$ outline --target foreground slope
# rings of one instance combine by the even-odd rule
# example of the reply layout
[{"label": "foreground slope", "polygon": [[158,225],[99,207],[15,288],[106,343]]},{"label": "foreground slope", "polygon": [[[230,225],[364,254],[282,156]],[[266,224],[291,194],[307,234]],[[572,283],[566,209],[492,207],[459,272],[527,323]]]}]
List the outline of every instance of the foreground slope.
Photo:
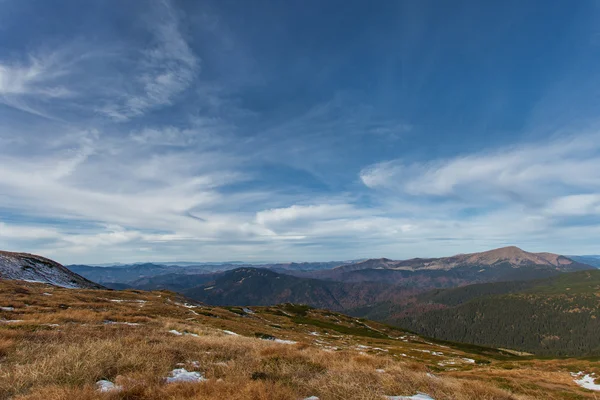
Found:
[{"label": "foreground slope", "polygon": [[[600,373],[597,364],[584,360],[538,360],[518,357],[492,349],[436,343],[385,325],[291,304],[273,307],[214,307],[193,303],[171,292],[72,290],[36,283],[0,280],[0,398],[25,400],[70,399],[234,399],[289,400],[318,396],[321,400],[346,399],[384,399],[388,396],[411,396],[419,392],[427,393],[435,400],[469,400],[594,399],[594,393],[577,386],[571,373]],[[122,389],[101,394],[94,385],[100,380],[108,380]],[[167,378],[178,376],[196,377],[197,382],[168,383]]]},{"label": "foreground slope", "polygon": [[43,257],[31,254],[0,251],[0,278],[6,279],[34,281],[52,284],[58,286],[70,288],[101,288],[102,286],[90,281],[75,273],[58,263]]}]

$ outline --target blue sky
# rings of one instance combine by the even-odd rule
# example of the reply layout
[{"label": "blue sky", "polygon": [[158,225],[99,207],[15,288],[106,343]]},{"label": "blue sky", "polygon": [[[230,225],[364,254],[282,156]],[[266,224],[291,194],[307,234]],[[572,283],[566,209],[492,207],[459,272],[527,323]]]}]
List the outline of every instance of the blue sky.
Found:
[{"label": "blue sky", "polygon": [[376,257],[442,256],[515,244],[531,251],[551,251],[566,254],[599,253],[600,223],[600,24],[600,7],[596,1],[456,2],[418,1],[221,1],[0,0],[0,248],[42,254],[64,263],[160,260],[337,260]]}]

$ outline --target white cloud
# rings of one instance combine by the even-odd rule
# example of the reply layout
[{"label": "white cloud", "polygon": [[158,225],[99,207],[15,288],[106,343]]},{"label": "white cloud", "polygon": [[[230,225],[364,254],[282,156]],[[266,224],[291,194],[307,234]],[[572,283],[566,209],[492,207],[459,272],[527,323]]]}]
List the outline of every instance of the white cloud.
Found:
[{"label": "white cloud", "polygon": [[551,200],[544,211],[550,215],[563,216],[575,216],[600,215],[600,193],[596,194],[582,194],[563,196]]},{"label": "white cloud", "polygon": [[182,34],[179,27],[179,18],[175,10],[168,1],[158,2],[158,7],[154,12],[154,17],[148,24],[148,29],[153,35],[153,42],[150,48],[141,51],[140,58],[134,72],[137,76],[136,80],[126,93],[121,94],[116,100],[97,109],[116,121],[125,121],[134,117],[140,116],[152,109],[172,104],[176,96],[186,90],[195,79],[200,67],[200,61],[195,55]]},{"label": "white cloud", "polygon": [[361,171],[360,178],[365,185],[373,189],[385,189],[416,196],[457,197],[469,202],[476,203],[480,200],[490,200],[533,202],[544,201],[546,197],[570,191],[581,191],[600,190],[600,177],[597,173],[600,168],[600,143],[598,135],[584,135],[574,137],[491,152],[485,152],[442,160],[408,164],[400,160],[385,162],[369,166]]},{"label": "white cloud", "polygon": [[5,239],[18,240],[29,239],[27,240],[48,239],[55,239],[60,237],[60,233],[56,229],[33,226],[10,224],[5,223],[0,221],[0,237]]},{"label": "white cloud", "polygon": [[28,62],[21,64],[0,64],[0,95],[6,96],[15,95],[35,95],[39,97],[50,98],[58,98],[70,96],[73,94],[69,89],[53,82],[67,74],[67,71],[63,67],[60,54],[55,53],[41,56],[30,56]]},{"label": "white cloud", "polygon": [[357,216],[357,211],[351,205],[345,204],[319,204],[315,205],[293,205],[289,207],[272,209],[261,211],[256,214],[256,220],[259,224],[268,226],[288,223],[305,220],[318,220],[339,219],[345,217]]}]

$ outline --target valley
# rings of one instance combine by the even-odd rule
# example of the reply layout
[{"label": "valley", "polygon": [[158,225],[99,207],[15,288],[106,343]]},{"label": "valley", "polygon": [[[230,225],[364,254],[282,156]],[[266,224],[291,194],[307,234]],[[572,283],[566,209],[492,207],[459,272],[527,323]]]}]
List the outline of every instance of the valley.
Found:
[{"label": "valley", "polygon": [[599,329],[597,297],[600,271],[590,266],[563,256],[549,253],[529,253],[513,246],[480,253],[467,254],[437,259],[416,259],[396,261],[387,259],[372,259],[328,268],[284,270],[252,266],[201,274],[175,272],[153,275],[123,282],[122,286],[146,290],[168,289],[205,303],[224,306],[251,305],[265,306],[287,303],[303,304],[379,321],[440,339],[510,349],[547,356],[576,356],[600,354],[600,339],[593,333]]}]

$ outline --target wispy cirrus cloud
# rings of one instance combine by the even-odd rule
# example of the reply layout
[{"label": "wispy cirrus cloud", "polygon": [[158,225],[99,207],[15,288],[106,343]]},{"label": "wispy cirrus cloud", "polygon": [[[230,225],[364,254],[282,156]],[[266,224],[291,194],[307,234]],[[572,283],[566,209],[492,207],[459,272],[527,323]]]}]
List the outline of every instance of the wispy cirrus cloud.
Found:
[{"label": "wispy cirrus cloud", "polygon": [[51,53],[29,54],[24,61],[0,62],[0,103],[13,108],[43,117],[51,117],[45,111],[48,101],[66,99],[76,96],[75,92],[64,83],[64,79],[70,72],[71,62],[65,59],[69,56],[60,50]]},{"label": "wispy cirrus cloud", "polygon": [[133,82],[126,86],[124,93],[120,93],[117,98],[97,110],[117,121],[125,121],[142,115],[151,110],[162,106],[171,105],[175,97],[190,87],[200,69],[200,60],[194,53],[181,32],[179,18],[176,11],[168,1],[157,2],[157,8],[153,10],[149,23],[148,29],[152,34],[152,41],[148,48],[141,50],[139,59],[135,59],[134,73],[135,77]]}]

